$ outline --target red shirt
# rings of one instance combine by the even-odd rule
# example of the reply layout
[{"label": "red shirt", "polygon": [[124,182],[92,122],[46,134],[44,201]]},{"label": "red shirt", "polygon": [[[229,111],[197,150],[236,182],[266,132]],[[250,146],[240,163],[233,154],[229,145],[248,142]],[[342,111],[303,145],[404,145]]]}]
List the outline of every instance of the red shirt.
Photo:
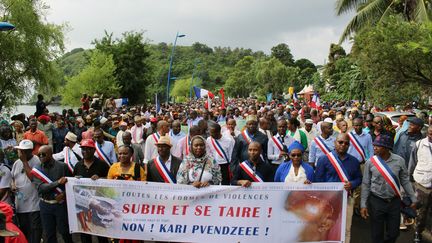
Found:
[{"label": "red shirt", "polygon": [[48,138],[43,131],[36,129],[35,133],[30,130],[24,133],[24,139],[27,139],[32,141],[34,145],[33,152],[32,150],[33,155],[37,155],[40,147],[42,146],[40,145],[47,145],[49,141],[48,142]]}]

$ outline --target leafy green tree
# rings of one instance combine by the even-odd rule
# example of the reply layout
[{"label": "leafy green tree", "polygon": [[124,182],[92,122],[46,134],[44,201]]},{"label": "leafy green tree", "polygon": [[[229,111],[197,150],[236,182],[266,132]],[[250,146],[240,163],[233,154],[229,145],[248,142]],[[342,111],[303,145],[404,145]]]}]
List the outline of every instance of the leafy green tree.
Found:
[{"label": "leafy green tree", "polygon": [[392,14],[397,13],[402,15],[406,21],[429,22],[431,14],[431,4],[430,0],[408,0],[410,1],[392,0],[337,0],[336,5],[336,14],[341,15],[353,10],[356,11],[356,14],[346,27],[340,39],[340,43],[350,37],[353,33],[358,32],[363,28],[369,26],[373,26],[390,16]]},{"label": "leafy green tree", "polygon": [[39,91],[47,91],[54,93],[59,83],[59,71],[53,60],[61,54],[64,48],[63,41],[63,32],[64,26],[50,24],[45,21],[43,13],[49,8],[42,1],[14,0],[0,0],[0,15],[3,16],[2,21],[7,21],[16,25],[16,30],[8,32],[0,32],[0,110],[4,107],[10,107],[16,104],[30,92],[34,87]]},{"label": "leafy green tree", "polygon": [[259,94],[273,93],[274,96],[279,95],[291,85],[295,85],[300,69],[297,67],[287,67],[281,62],[276,58],[272,58],[265,61],[260,62],[256,67],[256,76],[259,86],[255,87],[259,92]]},{"label": "leafy green tree", "polygon": [[[191,78],[187,78],[189,79],[184,79],[176,80],[176,81],[172,90],[171,91],[171,96],[176,98],[177,101],[179,97],[180,98],[183,100],[190,97],[190,92],[192,85]],[[195,86],[199,87],[202,85],[202,81],[199,79],[194,78],[194,82],[193,86]],[[195,97],[195,94],[193,90],[192,91],[192,97]]]},{"label": "leafy green tree", "polygon": [[225,84],[225,89],[228,95],[233,96],[248,97],[253,90],[255,89],[258,84],[255,75],[253,66],[255,61],[254,57],[250,56],[247,56],[242,59],[238,61],[233,70],[230,74]]},{"label": "leafy green tree", "polygon": [[294,61],[293,56],[291,53],[291,51],[288,45],[284,43],[281,43],[271,48],[271,57],[275,57],[276,58],[282,63],[286,66],[292,66],[294,65]]},{"label": "leafy green tree", "polygon": [[149,61],[151,52],[148,47],[148,43],[145,41],[143,32],[126,32],[122,34],[122,38],[114,40],[111,34],[105,32],[105,36],[100,40],[94,40],[95,48],[112,55],[116,68],[115,73],[115,77],[121,87],[120,94],[123,97],[127,97],[132,104],[144,102],[148,96],[153,96],[148,92],[147,88],[154,80],[153,71],[153,67]]},{"label": "leafy green tree", "polygon": [[90,62],[78,75],[68,78],[65,88],[64,86],[62,103],[66,105],[79,106],[80,104],[80,99],[83,93],[92,94],[96,93],[105,97],[118,96],[120,92],[121,88],[115,77],[115,66],[112,55],[107,54],[98,50],[94,50],[91,55]]}]

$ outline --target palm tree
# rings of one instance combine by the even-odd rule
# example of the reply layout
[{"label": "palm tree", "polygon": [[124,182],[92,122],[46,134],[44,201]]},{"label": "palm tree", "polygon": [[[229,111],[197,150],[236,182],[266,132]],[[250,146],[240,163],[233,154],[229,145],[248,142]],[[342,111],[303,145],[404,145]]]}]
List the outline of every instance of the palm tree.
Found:
[{"label": "palm tree", "polygon": [[355,9],[357,13],[346,27],[340,38],[339,43],[341,43],[349,38],[353,33],[357,32],[366,26],[375,24],[381,21],[391,14],[394,13],[402,14],[407,21],[426,22],[430,20],[431,14],[431,0],[337,0],[336,5],[336,14],[339,16]]}]

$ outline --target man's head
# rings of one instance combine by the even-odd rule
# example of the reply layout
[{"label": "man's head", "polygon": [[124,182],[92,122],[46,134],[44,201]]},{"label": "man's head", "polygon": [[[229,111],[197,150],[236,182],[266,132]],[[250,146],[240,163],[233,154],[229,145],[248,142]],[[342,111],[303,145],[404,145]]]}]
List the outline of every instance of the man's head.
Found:
[{"label": "man's head", "polygon": [[350,142],[348,134],[344,133],[340,133],[337,137],[335,143],[335,150],[338,154],[343,155],[345,155],[347,152],[349,148],[350,144]]},{"label": "man's head", "polygon": [[91,139],[82,139],[80,147],[82,152],[83,158],[83,159],[87,160],[91,160],[94,156],[94,155],[96,148],[94,141]]},{"label": "man's head", "polygon": [[261,144],[257,142],[251,142],[248,147],[248,156],[249,160],[257,162],[257,160],[258,162],[260,157],[261,151]]},{"label": "man's head", "polygon": [[264,130],[269,130],[270,128],[270,123],[268,119],[267,118],[263,118],[263,117],[259,119],[259,127]]},{"label": "man's head", "polygon": [[424,121],[420,118],[415,117],[415,118],[408,119],[409,123],[408,133],[413,134],[417,134],[421,133],[421,131],[424,125]]},{"label": "man's head", "polygon": [[65,137],[64,144],[69,147],[71,148],[75,145],[77,141],[77,137],[74,133],[70,132],[68,132]]},{"label": "man's head", "polygon": [[313,120],[311,119],[306,119],[305,124],[305,129],[308,133],[309,132],[312,130],[313,124]]},{"label": "man's head", "polygon": [[427,135],[429,142],[432,143],[432,126],[429,126],[428,128]]},{"label": "man's head", "polygon": [[40,101],[44,100],[44,99],[43,95],[39,94],[37,97],[38,101]]},{"label": "man's head", "polygon": [[285,137],[287,129],[287,124],[286,120],[282,119],[277,122],[277,131],[280,136]]},{"label": "man's head", "polygon": [[192,110],[190,113],[190,117],[193,121],[197,116],[198,115],[196,110]]},{"label": "man's head", "polygon": [[201,134],[205,135],[206,133],[207,135],[208,125],[208,121],[203,119],[198,122],[198,126],[201,130]]},{"label": "man's head", "polygon": [[218,139],[222,137],[221,132],[221,127],[218,123],[212,122],[209,127],[209,132],[211,137],[215,139]]},{"label": "man's head", "polygon": [[122,134],[123,143],[126,145],[131,145],[132,137],[130,132],[127,131]]},{"label": "man's head", "polygon": [[256,119],[249,119],[248,121],[247,119],[246,126],[247,132],[251,134],[255,134],[258,130],[258,121],[257,123]]},{"label": "man's head", "polygon": [[361,134],[363,130],[363,119],[359,117],[355,118],[354,118],[352,127],[353,125],[354,130],[357,134]]},{"label": "man's head", "polygon": [[161,136],[159,140],[156,144],[158,152],[158,153],[162,158],[166,158],[169,157],[170,153],[170,150],[172,146],[170,142],[170,140],[169,136]]},{"label": "man's head", "polygon": [[321,125],[321,130],[323,135],[327,136],[331,136],[333,133],[333,124],[329,122],[322,122]]},{"label": "man's head", "polygon": [[202,135],[200,127],[195,125],[196,126],[192,126],[189,130],[189,134],[191,138],[196,136],[198,135]]},{"label": "man's head", "polygon": [[384,126],[382,117],[378,116],[377,116],[373,118],[373,125],[376,131],[380,131],[381,132],[383,130]]},{"label": "man's head", "polygon": [[163,120],[162,120],[157,123],[157,130],[161,135],[162,136],[163,136],[169,132],[169,126],[168,122],[167,122]]},{"label": "man's head", "polygon": [[291,112],[291,117],[297,119],[298,115],[299,115],[297,110],[295,110]]},{"label": "man's head", "polygon": [[374,141],[373,144],[374,150],[374,154],[381,157],[385,157],[389,152],[389,151],[393,149],[393,139],[389,136],[384,134],[380,134],[382,135],[377,136]]},{"label": "man's head", "polygon": [[277,107],[277,114],[281,116],[282,114],[283,116],[284,110],[283,105],[282,107],[281,105]]},{"label": "man's head", "polygon": [[176,134],[180,133],[181,129],[181,124],[179,120],[175,120],[174,122],[173,120],[172,126],[172,130],[175,135],[178,135]]},{"label": "man's head", "polygon": [[18,150],[20,154],[21,153],[24,154],[24,155],[28,160],[32,158],[33,156],[32,152],[34,147],[33,141],[25,139],[21,141],[18,146],[13,147]]},{"label": "man's head", "polygon": [[93,136],[93,140],[99,143],[100,144],[102,144],[104,141],[104,135],[102,130],[100,129],[96,129],[94,132]]},{"label": "man's head", "polygon": [[30,130],[33,132],[35,132],[37,128],[37,120],[35,119],[30,119],[29,124]]},{"label": "man's head", "polygon": [[295,131],[300,125],[300,123],[298,119],[293,117],[291,117],[288,121],[288,129],[292,130],[290,131]]},{"label": "man's head", "polygon": [[339,120],[341,121],[338,121],[337,125],[341,133],[346,133],[348,129],[348,125],[347,121],[343,120]]},{"label": "man's head", "polygon": [[52,160],[52,155],[53,151],[51,146],[48,145],[44,145],[40,147],[38,152],[38,156],[42,164],[46,163]]},{"label": "man's head", "polygon": [[234,119],[228,119],[227,123],[226,125],[229,130],[233,130],[233,132],[236,126],[236,120]]}]

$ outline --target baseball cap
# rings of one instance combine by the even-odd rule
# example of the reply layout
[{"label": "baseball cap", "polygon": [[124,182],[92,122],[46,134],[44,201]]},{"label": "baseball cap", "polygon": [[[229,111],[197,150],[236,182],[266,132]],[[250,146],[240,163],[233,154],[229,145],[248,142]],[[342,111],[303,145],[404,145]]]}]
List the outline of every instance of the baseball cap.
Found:
[{"label": "baseball cap", "polygon": [[22,140],[19,144],[19,145],[14,147],[14,148],[24,150],[33,149],[34,147],[33,142],[30,140],[24,139],[26,140]]}]

